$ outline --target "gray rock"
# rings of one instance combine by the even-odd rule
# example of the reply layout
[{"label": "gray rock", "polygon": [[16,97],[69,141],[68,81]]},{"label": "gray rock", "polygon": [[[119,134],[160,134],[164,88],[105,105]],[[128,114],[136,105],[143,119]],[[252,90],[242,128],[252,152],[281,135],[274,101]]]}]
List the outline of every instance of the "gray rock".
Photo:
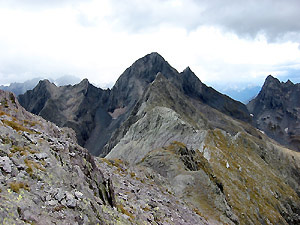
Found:
[{"label": "gray rock", "polygon": [[51,200],[46,203],[51,206],[56,206],[58,203],[58,201],[56,200]]},{"label": "gray rock", "polygon": [[22,220],[27,221],[33,222],[37,222],[38,221],[38,217],[37,217],[36,213],[31,212],[31,211],[26,209],[26,210],[23,211],[22,216],[21,215]]},{"label": "gray rock", "polygon": [[59,189],[56,194],[55,197],[55,199],[59,201],[59,202],[63,201],[61,200],[65,198],[65,193],[60,189]]},{"label": "gray rock", "polygon": [[50,201],[52,199],[51,195],[47,195],[45,199],[47,200],[45,201]]},{"label": "gray rock", "polygon": [[83,194],[81,192],[77,191],[75,191],[74,194],[75,195],[77,199],[81,199],[83,196]]},{"label": "gray rock", "polygon": [[4,157],[0,157],[0,167],[7,173],[11,173],[12,171],[12,164],[13,164],[9,157],[5,156]]},{"label": "gray rock", "polygon": [[75,208],[76,206],[76,200],[73,194],[72,194],[68,192],[65,193],[66,197],[66,205],[70,208]]},{"label": "gray rock", "polygon": [[48,158],[48,154],[43,152],[44,153],[39,153],[34,155],[36,159],[41,160]]}]

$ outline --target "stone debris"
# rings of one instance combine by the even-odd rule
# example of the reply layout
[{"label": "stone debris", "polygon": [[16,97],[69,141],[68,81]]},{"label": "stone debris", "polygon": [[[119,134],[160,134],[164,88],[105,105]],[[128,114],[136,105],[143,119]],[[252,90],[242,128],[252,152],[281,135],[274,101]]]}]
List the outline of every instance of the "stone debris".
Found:
[{"label": "stone debris", "polygon": [[83,194],[81,192],[77,191],[75,191],[74,194],[75,195],[77,199],[81,199],[83,196]]},{"label": "stone debris", "polygon": [[0,157],[0,166],[3,170],[4,171],[7,173],[11,173],[12,171],[12,162],[9,157],[5,156],[4,157]]},{"label": "stone debris", "polygon": [[66,194],[66,205],[71,208],[77,207],[76,206],[76,200],[74,195],[68,192],[64,193]]},{"label": "stone debris", "polygon": [[35,158],[38,160],[43,160],[47,158],[48,158],[48,154],[44,153],[37,153],[39,154],[34,154]]}]

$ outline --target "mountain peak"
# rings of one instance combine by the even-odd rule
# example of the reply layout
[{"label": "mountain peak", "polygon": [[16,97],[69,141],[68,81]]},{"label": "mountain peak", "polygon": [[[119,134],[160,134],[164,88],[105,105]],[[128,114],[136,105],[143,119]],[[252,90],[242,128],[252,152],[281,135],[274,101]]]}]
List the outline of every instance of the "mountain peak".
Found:
[{"label": "mountain peak", "polygon": [[191,69],[189,66],[185,68],[181,74],[186,79],[190,80],[191,78],[193,81],[194,82],[200,82],[198,81],[202,82],[200,80]]},{"label": "mountain peak", "polygon": [[187,67],[182,71],[185,72],[192,72],[193,74],[193,72],[189,66]]},{"label": "mountain peak", "polygon": [[150,68],[152,67],[158,71],[156,72],[162,71],[163,67],[171,67],[167,61],[158,53],[157,52],[153,52],[149,54],[148,54],[141,58],[136,61],[131,67],[135,68],[136,67],[144,69],[146,67]]},{"label": "mountain peak", "polygon": [[35,87],[39,87],[43,89],[56,88],[57,86],[53,83],[48,80],[49,79],[43,79],[45,80],[40,80],[37,86]]},{"label": "mountain peak", "polygon": [[295,85],[294,84],[294,83],[288,79],[286,83],[285,84],[289,86]]},{"label": "mountain peak", "polygon": [[89,84],[89,82],[87,78],[85,78],[79,83],[77,84],[79,85],[83,85],[84,86]]},{"label": "mountain peak", "polygon": [[264,85],[267,84],[271,84],[269,83],[276,84],[280,84],[280,81],[276,78],[271,75],[268,75],[265,81]]},{"label": "mountain peak", "polygon": [[39,84],[43,84],[47,85],[52,84],[48,79],[42,79],[44,80],[40,80],[39,83]]},{"label": "mountain peak", "polygon": [[163,59],[163,57],[157,52],[152,52],[148,54],[144,57],[156,58],[160,58]]},{"label": "mountain peak", "polygon": [[156,76],[160,71],[167,79],[177,77],[178,73],[161,55],[156,52],[152,52],[134,62],[129,68],[127,68],[117,81],[112,90],[110,104],[108,107],[109,111],[121,107],[132,105],[136,102],[146,89],[150,83],[152,83],[156,78]]}]

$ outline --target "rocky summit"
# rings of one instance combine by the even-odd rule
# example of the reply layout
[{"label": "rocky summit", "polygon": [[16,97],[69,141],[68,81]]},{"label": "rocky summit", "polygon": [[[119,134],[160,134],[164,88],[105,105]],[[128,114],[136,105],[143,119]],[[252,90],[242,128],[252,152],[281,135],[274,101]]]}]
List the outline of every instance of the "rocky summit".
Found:
[{"label": "rocky summit", "polygon": [[254,125],[279,143],[300,152],[300,100],[299,102],[300,94],[300,84],[294,84],[289,80],[284,83],[275,78],[270,75],[267,78],[260,92],[255,99],[248,103],[247,107],[250,113],[252,113],[254,121]]},{"label": "rocky summit", "polygon": [[[194,224],[300,224],[300,153],[289,149],[289,143],[279,143],[257,122],[260,114],[274,113],[279,109],[290,111],[297,92],[297,86],[290,82],[282,83],[272,77],[268,78],[259,96],[247,106],[226,96],[203,84],[189,67],[180,73],[173,68],[158,53],[152,53],[138,60],[122,74],[112,89],[104,90],[94,87],[86,79],[77,85],[58,87],[48,81],[42,81],[31,91],[19,96],[19,100],[25,108],[34,114],[27,112],[12,93],[1,92],[0,120],[1,138],[1,149],[0,168],[1,174],[0,213],[3,224],[54,224]],[[279,90],[273,100],[270,93]],[[285,113],[282,120],[289,120]],[[93,156],[100,154],[103,158]]]}]

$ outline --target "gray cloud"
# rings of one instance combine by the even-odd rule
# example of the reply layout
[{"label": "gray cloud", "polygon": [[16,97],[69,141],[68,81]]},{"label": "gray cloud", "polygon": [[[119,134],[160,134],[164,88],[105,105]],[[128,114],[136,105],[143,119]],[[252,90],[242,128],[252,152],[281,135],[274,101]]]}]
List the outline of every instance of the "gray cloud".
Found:
[{"label": "gray cloud", "polygon": [[126,0],[121,1],[112,0],[115,9],[114,16],[116,21],[120,24],[135,31],[139,31],[148,28],[152,28],[162,23],[179,25],[189,30],[193,30],[202,25],[207,25],[218,26],[226,30],[231,31],[242,37],[254,38],[258,34],[264,34],[269,41],[296,40],[300,38],[300,1],[296,0],[246,0],[242,1],[236,0],[188,0],[182,1],[182,5],[177,7],[173,5],[174,1],[168,0],[156,0],[148,1]]}]

